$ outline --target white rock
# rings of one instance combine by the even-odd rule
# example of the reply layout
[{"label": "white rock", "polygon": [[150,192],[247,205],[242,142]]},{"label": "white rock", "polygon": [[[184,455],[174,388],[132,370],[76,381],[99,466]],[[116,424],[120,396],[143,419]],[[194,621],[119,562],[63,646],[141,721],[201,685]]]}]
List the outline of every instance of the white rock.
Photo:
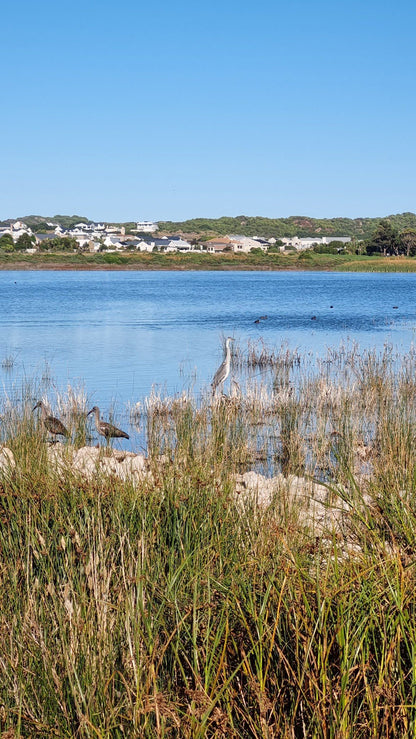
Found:
[{"label": "white rock", "polygon": [[148,472],[146,458],[142,455],[133,455],[135,457],[126,459],[124,462],[125,468],[126,466],[127,475],[133,478],[142,478],[147,476]]},{"label": "white rock", "polygon": [[10,449],[5,446],[0,446],[0,472],[7,472],[14,470],[16,465],[13,453]]},{"label": "white rock", "polygon": [[[274,508],[277,514],[284,520],[289,516],[297,521],[298,525],[320,536],[333,533],[346,535],[352,513],[356,504],[348,501],[346,489],[337,491],[303,477],[291,476],[287,478],[280,474],[272,478],[267,478],[253,471],[240,475],[236,475],[235,480],[236,501],[242,509],[253,503],[262,509],[266,509],[274,502]],[[371,502],[366,495],[361,503],[365,506]]]},{"label": "white rock", "polygon": [[73,462],[73,449],[68,446],[64,446],[62,443],[58,442],[47,446],[47,453],[48,461],[54,468],[58,472],[62,473],[72,466]]},{"label": "white rock", "polygon": [[274,493],[278,485],[276,478],[265,478],[264,476],[253,471],[249,471],[241,475],[236,475],[236,492],[239,497],[238,501],[243,507],[251,502],[262,508],[266,508],[270,506],[272,502]]},{"label": "white rock", "polygon": [[98,475],[114,476],[124,481],[131,479],[133,482],[137,481],[147,475],[147,463],[144,455],[137,455],[131,452],[125,452],[117,450],[106,450],[96,447],[83,447],[76,452],[72,464],[72,469],[90,479]]},{"label": "white rock", "polygon": [[98,448],[90,447],[81,447],[75,454],[72,465],[73,472],[78,472],[83,475],[88,479],[91,479],[97,475],[97,468],[100,454],[100,450]]}]

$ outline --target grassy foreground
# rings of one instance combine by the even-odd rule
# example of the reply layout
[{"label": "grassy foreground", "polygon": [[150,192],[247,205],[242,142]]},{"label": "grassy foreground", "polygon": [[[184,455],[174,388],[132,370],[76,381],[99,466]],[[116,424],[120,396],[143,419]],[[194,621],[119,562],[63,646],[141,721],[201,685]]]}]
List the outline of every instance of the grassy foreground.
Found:
[{"label": "grassy foreground", "polygon": [[[0,729],[9,736],[42,737],[395,737],[416,735],[416,575],[415,354],[395,358],[388,347],[380,354],[343,348],[332,351],[314,368],[306,357],[252,348],[234,360],[237,368],[244,363],[257,372],[270,371],[274,382],[269,390],[251,379],[235,398],[212,404],[209,399],[150,401],[147,408],[148,454],[152,475],[138,486],[109,477],[90,480],[54,468],[48,461],[45,441],[35,426],[30,404],[3,408],[2,439],[15,454],[16,470],[3,469],[0,479]],[[278,490],[273,505],[266,512],[253,505],[242,509],[233,491],[233,474],[253,467],[257,460],[266,460],[271,474],[315,476],[327,482],[329,495],[341,492],[352,508],[348,538],[355,548],[348,552],[339,533],[316,536],[299,526],[295,511],[284,507]],[[374,504],[362,513],[363,492],[371,493]]]},{"label": "grassy foreground", "polygon": [[294,254],[242,254],[226,253],[222,254],[192,253],[188,254],[138,253],[120,253],[82,254],[54,253],[20,254],[0,254],[0,270],[34,270],[39,269],[66,270],[315,270],[338,271],[379,272],[416,272],[416,258],[371,256],[318,254],[308,251]]}]

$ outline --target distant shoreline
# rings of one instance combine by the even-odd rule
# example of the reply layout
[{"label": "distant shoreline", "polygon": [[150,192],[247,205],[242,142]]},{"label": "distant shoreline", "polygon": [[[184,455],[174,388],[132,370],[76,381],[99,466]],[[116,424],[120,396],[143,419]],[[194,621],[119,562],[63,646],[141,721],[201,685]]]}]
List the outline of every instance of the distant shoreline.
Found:
[{"label": "distant shoreline", "polygon": [[416,272],[416,258],[371,256],[319,254],[311,252],[302,252],[286,255],[278,254],[257,254],[191,255],[151,253],[149,254],[121,254],[115,253],[95,255],[61,254],[10,255],[6,254],[0,255],[0,271],[289,271],[366,272]]},{"label": "distant shoreline", "polygon": [[[66,264],[46,264],[30,265],[18,262],[11,265],[0,265],[0,271],[143,271],[147,272],[154,271],[161,271],[165,272],[176,271],[182,272],[187,271],[266,271],[305,271],[305,267],[285,266],[285,267],[255,266],[242,265],[236,266],[186,266],[182,265],[174,266],[158,266],[150,265],[146,266],[128,265],[94,265],[86,266]],[[328,268],[326,271],[335,271]]]}]

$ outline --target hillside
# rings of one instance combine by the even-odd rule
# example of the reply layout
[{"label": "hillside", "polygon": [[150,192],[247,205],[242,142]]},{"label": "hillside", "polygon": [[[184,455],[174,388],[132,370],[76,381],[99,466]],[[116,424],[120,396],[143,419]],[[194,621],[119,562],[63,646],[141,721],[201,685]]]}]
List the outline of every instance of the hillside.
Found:
[{"label": "hillside", "polygon": [[[296,236],[302,237],[315,236],[348,236],[364,239],[369,237],[383,218],[387,219],[398,232],[411,228],[416,229],[416,214],[409,212],[391,215],[386,217],[349,219],[341,217],[324,219],[317,219],[306,216],[295,216],[273,219],[253,216],[222,217],[217,219],[203,218],[197,218],[184,221],[158,221],[159,231],[162,235],[180,233],[190,235],[194,238],[202,240],[215,236],[236,233],[247,236],[259,236],[265,238],[277,238]],[[31,215],[18,218],[36,231],[48,230],[47,222],[69,229],[79,222],[90,223],[89,219],[85,216],[73,215],[62,215],[48,216]],[[114,225],[123,225],[128,229],[135,226],[134,222],[115,224],[108,222]],[[4,225],[8,222],[3,220]]]},{"label": "hillside", "polygon": [[29,215],[14,219],[10,219],[0,222],[0,225],[5,226],[11,221],[18,220],[23,222],[34,231],[37,232],[45,230],[51,230],[53,227],[48,224],[54,224],[55,228],[58,225],[66,229],[72,228],[76,223],[90,223],[89,219],[83,216],[74,215],[70,216],[66,215],[44,216],[36,215]]},{"label": "hillside", "polygon": [[[344,218],[316,219],[305,216],[294,216],[287,218],[272,219],[260,217],[240,216],[236,217],[224,217],[217,219],[198,218],[180,222],[159,222],[159,231],[168,232],[197,233],[206,237],[216,234],[221,235],[236,233],[247,236],[259,236],[265,238],[278,238],[294,236],[305,237],[314,235],[318,236],[349,236],[361,239],[368,238],[383,218],[362,218],[354,219]],[[386,217],[399,232],[408,228],[416,228],[416,214],[407,212],[402,214],[390,215]]]}]

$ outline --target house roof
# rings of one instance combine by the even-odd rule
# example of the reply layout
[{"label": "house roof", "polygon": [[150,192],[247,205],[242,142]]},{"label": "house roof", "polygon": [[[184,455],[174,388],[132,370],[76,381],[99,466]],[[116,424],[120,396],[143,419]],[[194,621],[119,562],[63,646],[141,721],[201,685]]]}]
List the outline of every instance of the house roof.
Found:
[{"label": "house roof", "polygon": [[38,241],[42,241],[50,239],[54,239],[56,236],[57,235],[53,232],[48,232],[50,233],[38,233],[37,232],[36,237]]},{"label": "house roof", "polygon": [[227,245],[231,243],[231,239],[227,236],[223,237],[220,237],[211,239],[206,242],[207,246],[208,245],[222,244]]}]

